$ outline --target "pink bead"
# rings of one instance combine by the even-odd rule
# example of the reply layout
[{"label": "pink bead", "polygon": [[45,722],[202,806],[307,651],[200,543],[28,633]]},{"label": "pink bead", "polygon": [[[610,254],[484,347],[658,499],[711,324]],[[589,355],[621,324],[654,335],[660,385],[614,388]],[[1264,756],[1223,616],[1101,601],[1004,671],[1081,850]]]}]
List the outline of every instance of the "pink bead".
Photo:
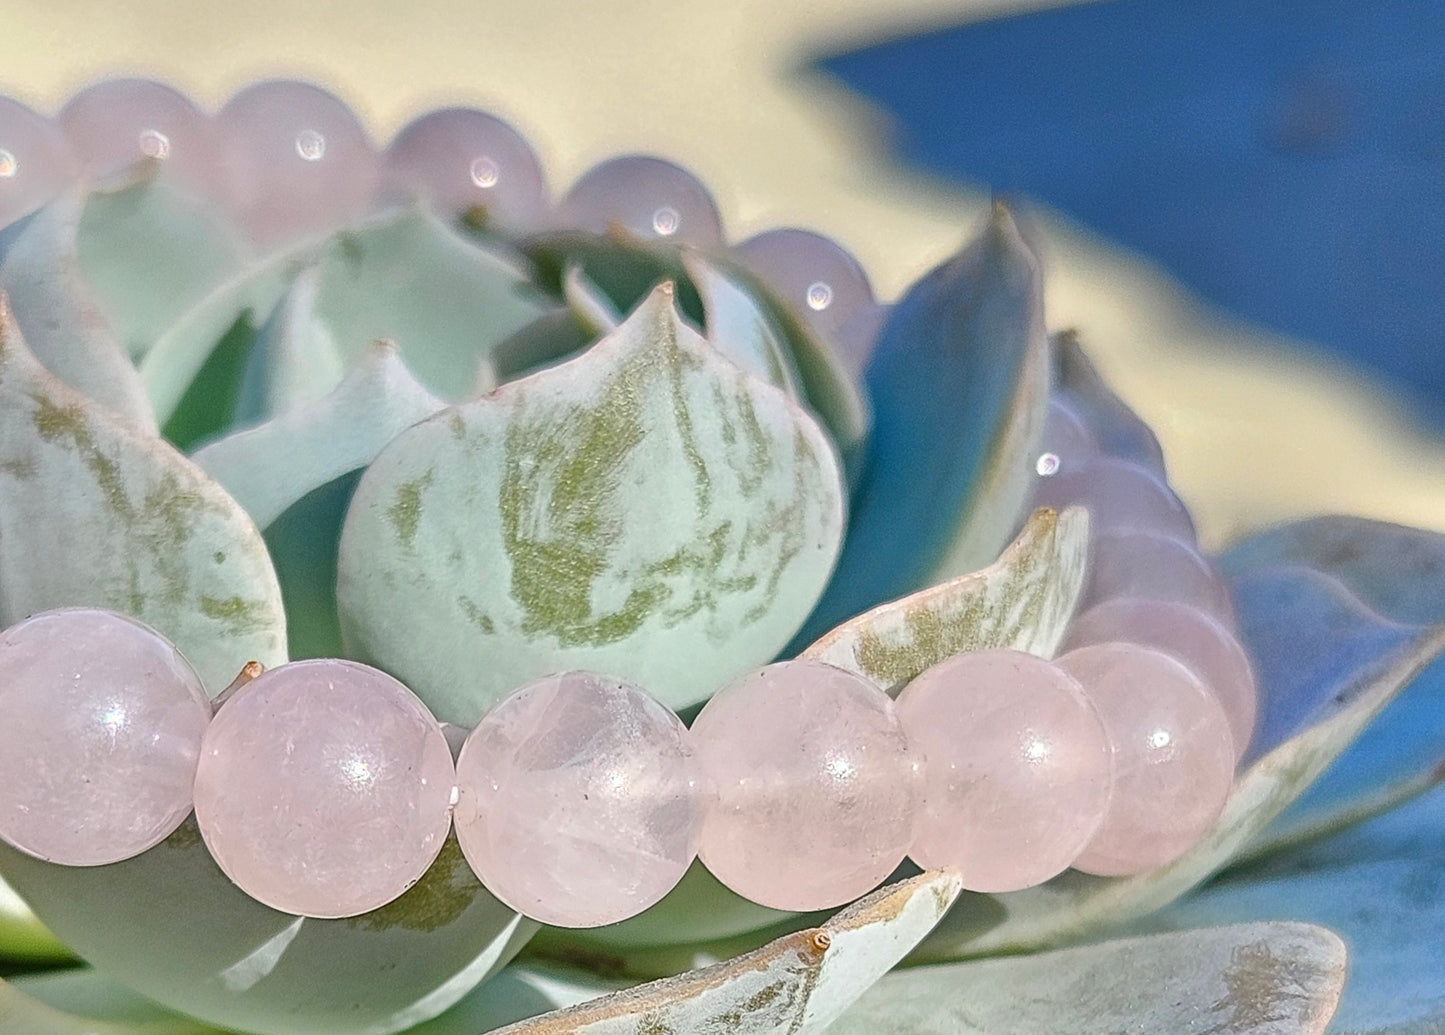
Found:
[{"label": "pink bead", "polygon": [[514,692],[488,712],[467,739],[458,759],[459,799],[455,816],[458,837],[466,858],[484,885],[505,904],[541,922],[564,927],[593,927],[625,920],[661,900],[681,879],[694,859],[704,794],[686,728],[672,712],[639,689],[615,679],[577,672],[541,678]]},{"label": "pink bead", "polygon": [[1253,735],[1258,705],[1258,696],[1251,664],[1241,644],[1217,618],[1184,603],[1122,598],[1099,603],[1078,617],[1071,625],[1062,648],[1066,651],[1094,644],[1115,641],[1136,643],[1161,651],[1183,662],[1201,681],[1225,711],[1237,759],[1242,755]]},{"label": "pink bead", "polygon": [[194,106],[189,99],[169,86],[146,79],[113,79],[93,85],[73,96],[57,118],[87,178],[102,184],[148,160],[162,164],[168,176],[198,194],[215,192],[219,175],[219,157],[215,130],[211,120]]},{"label": "pink bead", "polygon": [[1119,876],[1147,871],[1177,860],[1202,838],[1220,814],[1231,788],[1235,757],[1227,718],[1216,700],[1181,662],[1157,651],[1131,643],[1106,643],[1080,648],[1059,658],[1056,663],[1079,681],[1098,709],[1112,744],[1115,764],[1113,795],[1105,819],[1083,854],[1074,863],[1075,868],[1098,875]]},{"label": "pink bead", "polygon": [[332,229],[364,215],[369,209],[379,181],[378,161],[365,132],[355,115],[335,96],[307,83],[268,80],[248,87],[233,97],[216,117],[233,205],[252,238],[263,244],[275,245]]},{"label": "pink bead", "polygon": [[992,893],[1014,891],[1041,883],[1065,870],[1083,850],[1103,820],[1110,799],[1113,761],[1108,737],[1093,704],[1073,677],[1042,659],[1012,650],[990,650],[956,655],[924,671],[905,688],[897,702],[900,720],[912,744],[924,755],[924,798],[911,857],[923,868],[958,868],[966,889]]},{"label": "pink bead", "polygon": [[840,354],[849,360],[854,369],[860,371],[865,369],[876,345],[878,339],[891,314],[892,306],[885,304],[872,304],[863,307],[849,318],[840,329],[835,343]]},{"label": "pink bead", "polygon": [[723,242],[721,218],[709,192],[691,173],[668,161],[650,156],[630,155],[609,159],[589,169],[572,187],[560,205],[558,216],[563,224],[600,234],[617,225],[641,238],[660,239],[702,247],[715,247]]},{"label": "pink bead", "polygon": [[127,617],[98,609],[74,608],[36,614],[0,634],[0,839],[39,859],[72,866],[111,864],[138,855],[168,837],[191,812],[191,789],[201,742],[210,718],[210,706],[199,678],[172,644],[151,629]]},{"label": "pink bead", "polygon": [[1060,467],[1056,473],[1039,479],[1032,505],[1060,508],[1071,505],[1083,505],[1091,512],[1091,533],[1097,537],[1106,531],[1136,530],[1153,531],[1189,542],[1196,541],[1193,523],[1181,501],[1162,480],[1142,466],[1115,458],[1099,457],[1071,470]]},{"label": "pink bead", "polygon": [[57,127],[25,106],[7,97],[0,96],[0,229],[29,213],[55,197],[75,179],[76,164],[63,135]]},{"label": "pink bead", "polygon": [[1232,621],[1233,609],[1226,586],[1210,562],[1191,544],[1162,533],[1142,530],[1106,530],[1092,537],[1087,589],[1080,605],[1081,610],[1105,600],[1122,597],[1175,601]]},{"label": "pink bead", "polygon": [[1043,479],[1054,477],[1061,473],[1077,471],[1100,454],[1098,445],[1082,418],[1067,400],[1055,393],[1049,400],[1044,430],[1033,465],[1036,478]]},{"label": "pink bead", "polygon": [[837,340],[850,318],[875,302],[866,272],[853,256],[830,238],[810,231],[794,228],[779,228],[759,234],[736,246],[734,250],[739,260],[769,283],[797,314],[804,318],[829,340]]},{"label": "pink bead", "polygon": [[421,194],[442,213],[459,216],[482,206],[488,221],[509,230],[534,230],[545,220],[548,204],[545,183],[540,163],[527,141],[507,123],[487,113],[471,109],[453,108],[429,112],[403,127],[386,152],[383,161],[383,175],[389,195]]},{"label": "pink bead", "polygon": [[204,740],[195,785],[196,816],[203,838],[220,868],[248,895],[282,912],[321,918],[347,917],[376,909],[402,894],[421,877],[439,853],[448,831],[455,778],[450,750],[437,722],[409,690],[386,674],[355,662],[324,659],[295,662],[270,670],[244,686],[217,711]]},{"label": "pink bead", "polygon": [[696,750],[717,797],[703,824],[700,855],[707,868],[727,887],[756,903],[784,910],[813,910],[837,906],[872,890],[900,863],[912,843],[921,791],[921,757],[910,747],[890,698],[861,677],[819,662],[793,660],[754,671],[721,690],[704,708],[691,727]]}]

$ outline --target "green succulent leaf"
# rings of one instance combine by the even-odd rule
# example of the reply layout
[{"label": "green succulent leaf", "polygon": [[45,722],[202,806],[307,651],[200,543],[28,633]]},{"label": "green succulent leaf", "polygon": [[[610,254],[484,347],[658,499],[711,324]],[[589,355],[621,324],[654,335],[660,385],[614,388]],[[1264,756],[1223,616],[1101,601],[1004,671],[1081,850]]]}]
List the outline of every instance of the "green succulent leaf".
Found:
[{"label": "green succulent leaf", "polygon": [[1262,1035],[1316,1035],[1323,1032],[1338,1003],[1346,972],[1345,945],[1327,929],[1299,923],[1253,923],[1118,940],[1030,956],[904,969],[883,977],[829,1031],[835,1035],[1035,1035],[1042,1032],[1066,1032],[1070,1035],[1114,1035],[1121,1032],[1191,1032]]},{"label": "green succulent leaf", "polygon": [[563,279],[563,294],[569,308],[595,338],[613,331],[623,320],[612,301],[587,276],[581,266],[573,265],[567,269]]},{"label": "green succulent leaf", "polygon": [[83,277],[76,255],[76,232],[82,204],[80,194],[71,192],[45,207],[12,231],[15,235],[0,261],[0,292],[7,296],[15,320],[25,329],[31,352],[54,377],[153,434],[157,427],[143,384]]},{"label": "green succulent leaf", "polygon": [[[0,982],[0,1004],[9,996],[14,1015],[7,1015],[5,1004],[0,1006],[0,1030],[30,1035],[37,1030],[48,1032],[52,1029],[35,1029],[28,1025],[11,1027],[6,1023],[23,1014],[45,1016],[38,1006],[66,1015],[66,1026],[54,1028],[56,1035],[196,1035],[222,1035],[221,1030],[172,1012],[140,996],[126,987],[86,967],[11,977],[8,989]],[[61,1021],[52,1014],[48,1017],[58,1025]]]},{"label": "green succulent leaf", "polygon": [[438,1017],[407,1030],[405,1035],[475,1035],[557,1010],[562,1010],[622,990],[626,985],[600,978],[591,973],[557,965],[518,961],[511,964]]},{"label": "green succulent leaf", "polygon": [[247,262],[246,249],[233,229],[220,220],[214,204],[195,198],[171,182],[158,162],[121,187],[94,193],[86,199],[76,232],[75,246],[80,268],[131,359],[139,359],[179,318],[223,282],[238,274]]},{"label": "green succulent leaf", "polygon": [[723,1031],[746,1035],[805,1035],[823,1030],[846,1010],[866,988],[888,971],[929,929],[959,893],[958,876],[947,872],[931,872],[886,887],[850,906],[821,927],[792,933],[748,954],[715,965],[623,991],[502,1029],[499,1035],[549,1035],[563,1031],[578,1035],[655,1035]]},{"label": "green succulent leaf", "polygon": [[29,964],[63,963],[73,960],[73,954],[39,920],[8,884],[0,879],[0,960]]},{"label": "green succulent leaf", "polygon": [[311,267],[301,271],[253,339],[238,390],[233,421],[240,426],[252,426],[325,396],[342,380],[345,364],[328,327],[316,315],[319,268]]},{"label": "green succulent leaf", "polygon": [[826,435],[795,403],[718,355],[680,321],[664,285],[614,332],[580,357],[438,415],[399,436],[362,476],[341,539],[338,595],[347,650],[403,678],[443,720],[469,725],[492,702],[534,677],[573,668],[601,671],[635,681],[674,708],[698,702],[727,680],[772,656],[808,613],[831,569],[843,531],[844,494],[836,457]]},{"label": "green succulent leaf", "polygon": [[1088,552],[1088,513],[1072,507],[1061,514],[1047,508],[1035,512],[1015,540],[991,566],[875,608],[837,628],[803,651],[802,655],[862,674],[884,690],[895,691],[927,668],[959,652],[1008,647],[1051,658],[1066,630],[1084,586]]},{"label": "green succulent leaf", "polygon": [[1049,350],[1043,326],[1041,281],[1037,262],[1006,209],[998,206],[979,240],[915,284],[896,306],[877,344],[866,374],[874,405],[874,426],[866,476],[854,498],[855,512],[838,569],[821,603],[793,647],[801,649],[833,626],[887,600],[979,568],[993,560],[1012,535],[1033,477],[1026,459],[1041,434],[1049,384]]},{"label": "green succulent leaf", "polygon": [[105,867],[77,868],[46,864],[0,844],[0,871],[69,946],[111,978],[165,1006],[221,1027],[279,1035],[382,1035],[403,1030],[441,1013],[506,963],[531,934],[535,926],[492,898],[475,878],[452,837],[429,872],[403,896],[380,910],[347,920],[304,919],[276,912],[245,895],[216,866],[190,819],[172,838],[138,857]]},{"label": "green succulent leaf", "polygon": [[1257,572],[1234,584],[1240,627],[1255,662],[1260,685],[1261,718],[1250,753],[1257,759],[1239,775],[1233,792],[1214,828],[1181,860],[1133,878],[1101,878],[1070,871],[1038,887],[1003,895],[967,894],[914,954],[917,962],[1038,949],[1088,938],[1165,906],[1228,864],[1325,769],[1426,665],[1445,650],[1445,629],[1400,626],[1371,613],[1333,579],[1307,569],[1285,568]]},{"label": "green succulent leaf", "polygon": [[285,620],[279,588],[262,539],[248,516],[218,485],[166,443],[104,409],[55,379],[29,354],[8,311],[0,304],[0,589],[0,624],[8,625],[42,609],[76,605],[104,606],[142,619],[169,637],[187,656],[213,694],[221,691],[249,659],[272,665],[285,660]]},{"label": "green succulent leaf", "polygon": [[740,285],[723,270],[698,253],[683,253],[682,261],[701,297],[706,316],[707,338],[716,350],[731,359],[751,374],[781,388],[794,398],[800,398],[799,375],[791,354],[784,345],[756,295]]},{"label": "green succulent leaf", "polygon": [[29,995],[14,983],[0,980],[0,1030],[28,1035],[207,1035],[214,1030],[196,1022],[177,1017],[166,1017],[144,1021],[121,1021],[113,1022],[81,1016],[57,1008]]}]

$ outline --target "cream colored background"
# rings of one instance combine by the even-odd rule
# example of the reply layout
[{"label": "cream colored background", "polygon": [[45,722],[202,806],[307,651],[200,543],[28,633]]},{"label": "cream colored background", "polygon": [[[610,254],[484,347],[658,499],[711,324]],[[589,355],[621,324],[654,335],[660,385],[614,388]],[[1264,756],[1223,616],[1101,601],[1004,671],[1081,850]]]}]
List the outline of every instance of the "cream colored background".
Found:
[{"label": "cream colored background", "polygon": [[[173,0],[0,0],[0,88],[51,114],[75,88],[109,74],[138,73],[169,80],[211,106],[257,76],[290,75],[314,79],[336,91],[366,117],[381,143],[410,116],[438,103],[470,103],[509,117],[535,142],[559,190],[594,159],[621,150],[656,150],[694,168],[713,187],[735,234],[779,222],[806,224],[835,235],[861,256],[888,297],[954,247],[980,218],[982,198],[896,168],[881,152],[882,121],[834,85],[801,70],[807,57],[845,44],[1028,5],[1014,0],[452,0],[244,0],[190,4]],[[1396,418],[1387,394],[1204,311],[1156,271],[1049,217],[1040,217],[1048,242],[1050,326],[1078,325],[1114,384],[1159,430],[1174,476],[1210,545],[1287,516],[1331,510],[1353,511],[1445,530],[1445,443],[1414,433]]]}]

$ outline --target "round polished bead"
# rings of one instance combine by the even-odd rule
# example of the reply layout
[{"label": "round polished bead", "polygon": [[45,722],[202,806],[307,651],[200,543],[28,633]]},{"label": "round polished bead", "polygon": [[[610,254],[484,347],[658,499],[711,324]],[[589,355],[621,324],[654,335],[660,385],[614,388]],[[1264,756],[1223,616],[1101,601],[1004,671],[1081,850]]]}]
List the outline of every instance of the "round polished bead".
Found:
[{"label": "round polished bead", "polygon": [[169,177],[197,193],[214,192],[220,172],[215,129],[210,119],[196,108],[188,98],[167,85],[146,79],[125,78],[102,81],[74,95],[57,118],[83,171],[93,181],[103,183],[148,161],[163,164]]},{"label": "round polished bead", "polygon": [[1060,657],[1056,663],[1080,682],[1102,717],[1114,754],[1114,791],[1105,818],[1083,854],[1074,863],[1075,868],[1098,875],[1117,876],[1147,871],[1174,861],[1190,849],[1208,831],[1220,813],[1231,789],[1235,757],[1228,721],[1221,706],[1184,664],[1163,653],[1132,643],[1104,643],[1081,648]]},{"label": "round polished bead", "polygon": [[858,675],[815,661],[792,661],[757,669],[721,690],[704,708],[691,727],[696,749],[717,797],[703,824],[700,858],[717,879],[745,898],[776,909],[807,910],[829,908],[854,899],[878,885],[904,857],[912,843],[921,791],[921,757],[911,748],[889,697]]},{"label": "round polished bead", "polygon": [[1045,479],[1054,477],[1062,473],[1076,471],[1099,455],[1099,446],[1077,410],[1064,398],[1055,393],[1050,399],[1047,407],[1045,425],[1039,448],[1034,456],[1033,469],[1036,478]]},{"label": "round polished bead", "polygon": [[0,839],[36,858],[73,866],[102,865],[130,858],[159,843],[177,828],[191,811],[191,790],[202,738],[210,718],[210,706],[199,678],[174,646],[148,626],[102,609],[76,608],[39,613],[0,634]]},{"label": "round polished bead", "polygon": [[1088,583],[1080,605],[1081,609],[1109,599],[1125,597],[1179,602],[1232,622],[1233,610],[1227,588],[1212,564],[1191,544],[1166,534],[1144,530],[1106,530],[1091,537]]},{"label": "round polished bead", "polygon": [[76,163],[63,134],[56,126],[19,102],[0,95],[0,229],[28,214],[58,195],[76,176]]},{"label": "round polished bead", "polygon": [[1017,890],[1041,883],[1065,870],[1083,850],[1103,820],[1110,799],[1113,761],[1108,737],[1093,704],[1073,677],[1046,661],[1011,649],[958,654],[924,671],[904,688],[896,707],[909,740],[924,755],[924,797],[911,856],[921,867],[959,869],[965,889],[993,893]]},{"label": "round polished bead", "polygon": [[689,172],[663,159],[642,155],[625,155],[605,161],[589,169],[572,187],[559,206],[559,218],[563,224],[600,234],[618,226],[636,236],[647,239],[659,239],[703,247],[716,247],[722,243],[721,217],[708,189]]},{"label": "round polished bead", "polygon": [[453,108],[426,113],[401,130],[383,156],[383,175],[389,195],[420,194],[440,211],[454,217],[481,209],[487,222],[511,230],[536,229],[546,217],[548,205],[545,183],[540,163],[527,141],[507,123],[480,110]]},{"label": "round polished bead", "polygon": [[671,711],[634,686],[602,676],[576,672],[540,678],[518,690],[490,710],[468,737],[457,762],[459,797],[454,819],[462,850],[480,880],[500,900],[523,914],[556,927],[594,927],[628,919],[657,902],[683,878],[695,855],[705,796],[686,727]]},{"label": "round polished bead", "polygon": [[1183,603],[1132,598],[1120,598],[1100,603],[1083,613],[1071,624],[1062,649],[1067,651],[1097,643],[1124,641],[1153,648],[1180,660],[1195,674],[1222,707],[1227,716],[1236,757],[1242,755],[1252,737],[1257,716],[1258,696],[1251,663],[1241,644],[1216,617]]},{"label": "round polished bead", "polygon": [[734,250],[740,260],[770,284],[791,307],[829,340],[836,340],[851,317],[875,303],[866,273],[855,257],[830,238],[810,231],[796,228],[778,228],[761,233],[737,245]]},{"label": "round polished bead", "polygon": [[195,785],[196,821],[216,863],[245,893],[282,912],[321,918],[347,917],[379,908],[411,887],[434,861],[448,833],[455,778],[451,753],[438,723],[411,691],[386,674],[355,662],[324,659],[294,662],[266,672],[239,689],[217,712],[204,739]]},{"label": "round polished bead", "polygon": [[862,307],[841,326],[835,341],[839,353],[847,359],[854,370],[861,371],[865,369],[892,311],[892,306],[887,304],[871,304]]},{"label": "round polished bead", "polygon": [[1090,513],[1092,534],[1097,536],[1107,531],[1138,530],[1153,531],[1192,543],[1195,539],[1193,523],[1185,507],[1168,485],[1147,469],[1134,463],[1100,456],[1072,470],[1061,467],[1055,474],[1038,479],[1033,504],[1059,509],[1071,505],[1086,506]]},{"label": "round polished bead", "polygon": [[218,114],[216,122],[232,200],[249,235],[260,243],[274,245],[335,228],[368,212],[379,181],[378,159],[357,117],[335,96],[310,84],[287,81],[267,81],[250,86],[233,97]]}]

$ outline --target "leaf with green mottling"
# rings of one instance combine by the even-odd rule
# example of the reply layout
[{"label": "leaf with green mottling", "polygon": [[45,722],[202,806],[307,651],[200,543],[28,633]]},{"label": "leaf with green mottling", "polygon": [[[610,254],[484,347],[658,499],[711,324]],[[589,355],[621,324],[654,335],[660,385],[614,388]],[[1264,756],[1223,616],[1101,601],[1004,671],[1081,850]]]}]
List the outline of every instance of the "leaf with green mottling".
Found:
[{"label": "leaf with green mottling", "polygon": [[988,567],[871,610],[828,633],[801,654],[864,675],[881,688],[894,692],[927,668],[961,651],[1009,648],[1051,658],[1062,639],[1084,586],[1089,544],[1087,511],[1072,507],[1061,514],[1047,508],[1035,512],[1013,543]]},{"label": "leaf with green mottling", "polygon": [[0,844],[0,870],[61,938],[80,955],[115,980],[165,1006],[225,1028],[305,1035],[348,1035],[398,1032],[438,1015],[507,963],[536,927],[491,897],[476,879],[452,837],[423,879],[381,910],[344,920],[305,919],[276,912],[242,893],[215,864],[191,819],[170,839],[141,855],[110,866],[82,868],[46,864]]},{"label": "leaf with green mottling", "polygon": [[829,1030],[836,1035],[1038,1035],[1047,1031],[1075,1035],[1116,1035],[1123,1032],[1217,1035],[1318,1035],[1323,1032],[1339,1000],[1346,973],[1346,948],[1336,935],[1322,928],[1300,923],[1255,923],[1126,939],[1036,955],[899,970],[882,978]]},{"label": "leaf with green mottling", "polygon": [[106,607],[134,616],[163,632],[185,653],[213,694],[222,690],[249,659],[272,665],[285,660],[285,621],[279,588],[261,537],[248,515],[207,475],[164,442],[83,397],[48,374],[28,352],[8,312],[0,304],[0,625],[7,625],[37,611],[74,604]]},{"label": "leaf with green mottling", "polygon": [[1260,685],[1260,719],[1251,751],[1258,759],[1243,770],[1217,824],[1181,859],[1155,870],[1131,877],[1103,878],[1070,871],[1038,887],[1002,895],[966,894],[914,955],[921,962],[1036,949],[1089,938],[1167,905],[1227,865],[1345,749],[1413,678],[1445,649],[1445,627],[1424,629],[1393,624],[1370,612],[1333,579],[1307,569],[1283,568],[1258,572],[1234,584],[1239,625],[1254,662]]},{"label": "leaf with green mottling", "polygon": [[1043,325],[1042,290],[1038,264],[1006,209],[997,205],[990,223],[978,240],[919,281],[896,305],[874,351],[866,375],[874,406],[874,425],[866,474],[854,498],[854,516],[837,571],[817,610],[791,648],[797,652],[832,627],[888,600],[992,563],[1013,532],[1034,476],[1026,460],[1041,436],[1049,384],[1049,351]]},{"label": "leaf with green mottling", "polygon": [[780,391],[746,375],[681,323],[664,286],[616,331],[578,358],[440,414],[400,436],[368,470],[356,492],[342,537],[338,593],[348,653],[371,660],[406,681],[443,720],[469,725],[486,706],[530,679],[575,667],[631,679],[675,708],[703,699],[724,682],[772,656],[809,611],[829,573],[843,532],[843,490],[835,452],[819,426]]},{"label": "leaf with green mottling", "polygon": [[140,378],[82,274],[76,255],[76,232],[83,198],[74,190],[46,206],[15,229],[15,236],[0,262],[0,292],[8,296],[11,313],[26,335],[32,353],[48,371],[72,388],[150,432],[156,431],[156,421]]}]

